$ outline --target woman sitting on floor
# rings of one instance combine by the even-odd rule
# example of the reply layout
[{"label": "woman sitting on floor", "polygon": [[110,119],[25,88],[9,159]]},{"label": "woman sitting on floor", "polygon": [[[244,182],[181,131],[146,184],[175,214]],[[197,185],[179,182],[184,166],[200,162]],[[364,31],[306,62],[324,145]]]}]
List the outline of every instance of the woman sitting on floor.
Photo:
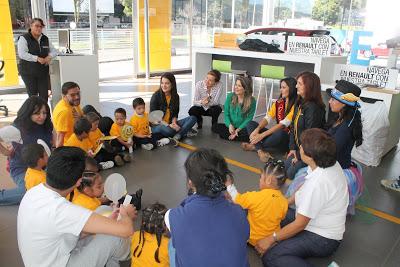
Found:
[{"label": "woman sitting on floor", "polygon": [[189,110],[189,116],[195,116],[197,120],[197,128],[200,129],[202,128],[203,120],[202,116],[212,116],[212,126],[218,122],[218,118],[222,110],[219,104],[219,99],[221,94],[222,88],[222,83],[220,82],[221,74],[218,70],[212,70],[207,73],[207,75],[205,79],[196,83],[195,89],[194,104]]},{"label": "woman sitting on floor", "polygon": [[224,106],[224,124],[222,123],[214,124],[212,128],[212,132],[219,134],[220,138],[230,140],[245,142],[249,142],[249,137],[246,128],[249,122],[253,119],[256,106],[256,102],[252,94],[252,81],[250,77],[238,76],[235,81],[234,92],[228,94]]},{"label": "woman sitting on floor", "polygon": [[[288,150],[289,140],[289,130],[288,128],[291,124],[294,111],[295,102],[297,98],[296,79],[290,77],[280,80],[280,91],[281,93],[278,100],[274,102],[265,117],[258,123],[252,120],[247,126],[247,131],[250,136],[250,143],[242,143],[242,147],[244,150],[251,151],[256,150],[261,161],[266,163],[272,156],[267,151],[271,149],[279,149],[286,152]],[[276,125],[271,127],[270,129],[264,128],[273,121],[276,121]]]},{"label": "woman sitting on floor", "polygon": [[256,248],[259,253],[263,255],[262,260],[264,265],[269,267],[288,266],[312,266],[304,259],[311,257],[326,257],[332,255],[340,245],[345,230],[346,214],[349,198],[347,187],[346,177],[340,165],[336,160],[336,146],[335,141],[324,129],[307,129],[302,133],[300,152],[302,161],[308,165],[308,173],[305,183],[289,200],[289,204],[294,203],[297,210],[289,209],[286,218],[281,224],[284,228],[257,242]]},{"label": "woman sitting on floor", "polygon": [[[364,185],[361,166],[351,160],[351,152],[354,145],[359,146],[363,143],[361,114],[358,110],[359,106],[358,100],[362,90],[357,86],[345,80],[341,80],[336,83],[335,89],[328,89],[327,92],[331,98],[329,101],[330,109],[336,116],[329,125],[328,133],[332,135],[336,142],[337,160],[341,166],[346,176],[350,198],[349,202],[348,213],[354,214],[356,200],[361,196]],[[304,183],[306,174],[306,167],[298,172],[293,181],[288,188],[286,196],[289,197]]]},{"label": "woman sitting on floor", "polygon": [[325,125],[325,105],[322,100],[320,78],[315,73],[309,72],[302,72],[297,77],[297,94],[300,95],[294,110],[293,120],[290,129],[289,147],[290,151],[287,156],[287,160],[285,162],[285,167],[288,175],[288,179],[293,180],[298,170],[306,166],[306,164],[300,160],[299,148],[301,144],[300,137],[304,130],[312,128],[323,128]]},{"label": "woman sitting on floor", "polygon": [[191,128],[196,124],[196,117],[191,116],[178,120],[178,117],[180,105],[180,100],[177,91],[177,86],[175,76],[171,73],[165,73],[161,76],[159,89],[152,95],[150,102],[150,112],[157,110],[161,110],[164,112],[163,123],[152,126],[152,133],[156,134],[160,134],[165,137],[172,137],[176,144],[181,139],[187,136],[189,137],[194,136],[198,133]]}]

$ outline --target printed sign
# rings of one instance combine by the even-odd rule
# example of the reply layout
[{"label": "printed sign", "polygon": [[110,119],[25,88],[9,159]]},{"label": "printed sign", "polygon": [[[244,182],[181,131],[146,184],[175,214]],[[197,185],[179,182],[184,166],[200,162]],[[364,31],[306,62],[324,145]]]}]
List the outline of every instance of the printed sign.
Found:
[{"label": "printed sign", "polygon": [[303,37],[289,36],[287,44],[287,53],[292,54],[312,55],[319,56],[329,56],[331,49],[331,39],[329,36],[309,37]]},{"label": "printed sign", "polygon": [[335,80],[343,79],[358,85],[370,85],[380,87],[382,88],[395,89],[397,80],[398,72],[397,70],[378,66],[363,66],[353,65],[335,64]]}]

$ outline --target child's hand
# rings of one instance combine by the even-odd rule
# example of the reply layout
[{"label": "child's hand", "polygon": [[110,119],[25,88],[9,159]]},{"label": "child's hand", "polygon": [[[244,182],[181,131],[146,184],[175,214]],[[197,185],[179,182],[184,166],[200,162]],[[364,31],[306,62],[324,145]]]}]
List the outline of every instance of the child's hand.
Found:
[{"label": "child's hand", "polygon": [[233,178],[231,176],[227,176],[226,180],[225,185],[228,186],[233,184]]},{"label": "child's hand", "polygon": [[91,150],[89,150],[87,154],[88,154],[88,156],[93,158],[95,155],[93,151]]},{"label": "child's hand", "polygon": [[137,218],[137,211],[135,207],[132,205],[130,204],[126,206],[122,205],[120,205],[119,209],[121,216],[122,217],[126,216],[134,220]]},{"label": "child's hand", "polygon": [[145,136],[148,138],[152,138],[152,134],[151,133]]}]

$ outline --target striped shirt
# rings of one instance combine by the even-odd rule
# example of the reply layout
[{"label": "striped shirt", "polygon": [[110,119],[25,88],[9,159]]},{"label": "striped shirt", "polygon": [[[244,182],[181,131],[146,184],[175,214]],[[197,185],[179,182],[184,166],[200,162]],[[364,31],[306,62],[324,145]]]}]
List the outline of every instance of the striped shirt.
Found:
[{"label": "striped shirt", "polygon": [[[221,94],[222,88],[222,83],[220,82],[215,83],[215,85],[208,92],[206,84],[204,80],[197,82],[195,88],[194,105],[198,106],[202,106],[206,111],[211,106],[219,105],[219,98]],[[206,98],[209,97],[210,99],[208,104],[206,105],[201,105],[201,101]]]}]

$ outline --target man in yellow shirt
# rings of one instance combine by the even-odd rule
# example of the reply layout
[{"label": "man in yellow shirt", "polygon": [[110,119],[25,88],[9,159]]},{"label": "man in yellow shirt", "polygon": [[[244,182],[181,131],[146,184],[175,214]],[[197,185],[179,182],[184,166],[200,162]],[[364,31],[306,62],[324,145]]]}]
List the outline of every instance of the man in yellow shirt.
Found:
[{"label": "man in yellow shirt", "polygon": [[43,169],[47,166],[48,156],[43,146],[39,144],[33,143],[24,147],[22,151],[22,159],[28,166],[25,176],[25,183],[26,191],[37,185],[46,182],[46,173]]},{"label": "man in yellow shirt", "polygon": [[65,82],[62,87],[62,98],[57,104],[53,112],[53,124],[57,134],[56,147],[63,146],[68,139],[73,133],[74,122],[78,119],[83,115],[82,111],[80,107],[80,89],[79,85],[74,82]]},{"label": "man in yellow shirt", "polygon": [[249,192],[242,194],[238,193],[232,179],[228,178],[226,183],[228,192],[234,202],[243,208],[248,210],[248,219],[250,226],[250,237],[248,242],[252,245],[255,246],[258,241],[277,232],[280,228],[280,222],[285,218],[288,207],[288,201],[281,192],[280,188],[284,183],[286,179],[286,174],[283,161],[279,160],[270,160],[265,166],[262,172],[259,183],[260,191]]}]

